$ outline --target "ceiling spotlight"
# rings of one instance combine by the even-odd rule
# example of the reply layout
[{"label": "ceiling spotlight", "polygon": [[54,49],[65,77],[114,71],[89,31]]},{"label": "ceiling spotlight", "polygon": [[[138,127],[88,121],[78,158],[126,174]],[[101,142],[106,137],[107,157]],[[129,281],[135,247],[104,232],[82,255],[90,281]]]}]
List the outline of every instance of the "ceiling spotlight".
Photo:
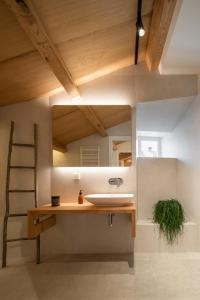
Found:
[{"label": "ceiling spotlight", "polygon": [[142,28],[140,28],[139,31],[139,36],[142,37],[145,35],[145,30]]},{"label": "ceiling spotlight", "polygon": [[140,27],[138,27],[138,33],[140,37],[144,36],[145,35],[145,31],[143,25]]},{"label": "ceiling spotlight", "polygon": [[137,21],[136,24],[136,25],[139,36],[142,37],[145,35],[145,31],[141,18],[138,23]]}]

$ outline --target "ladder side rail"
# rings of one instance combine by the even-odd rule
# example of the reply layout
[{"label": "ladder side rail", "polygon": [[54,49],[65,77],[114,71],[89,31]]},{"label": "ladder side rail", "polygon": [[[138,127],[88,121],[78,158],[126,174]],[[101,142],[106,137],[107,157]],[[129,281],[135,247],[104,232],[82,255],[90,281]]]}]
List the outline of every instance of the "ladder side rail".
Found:
[{"label": "ladder side rail", "polygon": [[[36,209],[38,205],[38,189],[37,174],[38,168],[37,170],[38,158],[38,128],[37,124],[34,124],[34,146],[35,144],[34,151],[34,186],[35,194],[34,192],[35,204]],[[40,264],[40,236],[39,234],[36,238],[36,263],[39,264]],[[39,220],[38,221],[39,223]]]},{"label": "ladder side rail", "polygon": [[[27,216],[27,213],[10,213],[10,193],[25,193],[29,192],[34,193],[34,207],[38,207],[37,181],[37,168],[38,152],[37,154],[38,148],[38,128],[37,124],[34,124],[34,144],[29,144],[15,143],[13,142],[14,130],[14,121],[11,122],[10,134],[8,154],[7,165],[6,188],[6,205],[4,221],[3,230],[3,243],[2,264],[2,268],[6,267],[7,257],[7,243],[12,242],[25,240],[29,240],[29,238],[25,237],[14,238],[10,239],[7,238],[7,234],[8,218],[11,217],[22,217]],[[21,169],[34,169],[34,189],[32,190],[14,189],[10,189],[10,180],[11,170],[12,168]],[[28,147],[32,147],[34,150],[34,166],[12,166],[11,164],[12,156],[12,152],[13,146]],[[36,240],[36,263],[39,264],[40,262],[40,234],[36,237],[32,238],[32,239]]]},{"label": "ladder side rail", "polygon": [[6,196],[5,194],[6,202],[6,207],[4,219],[3,232],[3,244],[2,261],[2,267],[6,267],[7,249],[7,226],[10,209],[9,197],[10,179],[10,167],[11,163],[12,147],[13,141],[14,127],[14,123],[12,120],[11,124],[10,131],[9,145],[7,163],[7,167],[6,186]]},{"label": "ladder side rail", "polygon": [[38,184],[37,181],[37,168],[38,152],[37,154],[38,146],[38,135],[37,124],[34,124],[34,146],[35,144],[34,153],[34,189],[35,191],[34,195],[35,207],[39,206],[38,205],[37,184]]}]

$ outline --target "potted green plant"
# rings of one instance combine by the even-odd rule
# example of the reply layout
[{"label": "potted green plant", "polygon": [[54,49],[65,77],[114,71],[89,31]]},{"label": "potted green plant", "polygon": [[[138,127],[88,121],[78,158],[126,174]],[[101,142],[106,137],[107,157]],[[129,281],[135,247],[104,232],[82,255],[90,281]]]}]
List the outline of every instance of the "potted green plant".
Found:
[{"label": "potted green plant", "polygon": [[173,244],[174,242],[177,238],[177,236],[183,232],[183,227],[185,219],[185,215],[184,210],[182,206],[178,200],[174,199],[169,199],[171,200],[160,200],[155,204],[153,212],[153,222],[157,224],[159,224],[159,229],[160,233],[164,235],[167,240],[168,244]]}]

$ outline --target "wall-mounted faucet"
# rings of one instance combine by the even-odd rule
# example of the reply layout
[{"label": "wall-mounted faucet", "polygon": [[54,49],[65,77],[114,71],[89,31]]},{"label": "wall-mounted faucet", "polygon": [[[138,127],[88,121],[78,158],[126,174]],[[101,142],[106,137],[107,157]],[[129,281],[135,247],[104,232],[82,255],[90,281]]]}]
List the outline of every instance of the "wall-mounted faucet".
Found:
[{"label": "wall-mounted faucet", "polygon": [[108,213],[108,226],[111,227],[113,226],[113,218],[114,214],[110,213],[109,215]]},{"label": "wall-mounted faucet", "polygon": [[118,187],[122,185],[123,183],[123,179],[121,178],[110,178],[108,181],[110,185],[116,185]]}]

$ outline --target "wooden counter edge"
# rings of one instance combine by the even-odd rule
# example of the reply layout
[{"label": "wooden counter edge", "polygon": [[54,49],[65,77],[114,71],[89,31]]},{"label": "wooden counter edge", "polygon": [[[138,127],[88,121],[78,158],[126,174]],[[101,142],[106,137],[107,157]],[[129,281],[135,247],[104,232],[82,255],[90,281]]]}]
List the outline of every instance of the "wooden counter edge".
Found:
[{"label": "wooden counter edge", "polygon": [[[73,203],[69,204],[67,203],[57,207],[52,207],[49,205],[44,206],[29,210],[28,211],[28,238],[32,238],[36,236],[45,231],[56,224],[56,215],[59,214],[75,213],[80,214],[84,213],[95,214],[111,214],[109,213],[118,214],[131,214],[131,235],[134,239],[136,235],[136,206],[134,205],[114,207],[98,207],[93,205],[87,204],[80,205]],[[41,220],[38,218],[45,215],[51,215],[43,220]]]}]

